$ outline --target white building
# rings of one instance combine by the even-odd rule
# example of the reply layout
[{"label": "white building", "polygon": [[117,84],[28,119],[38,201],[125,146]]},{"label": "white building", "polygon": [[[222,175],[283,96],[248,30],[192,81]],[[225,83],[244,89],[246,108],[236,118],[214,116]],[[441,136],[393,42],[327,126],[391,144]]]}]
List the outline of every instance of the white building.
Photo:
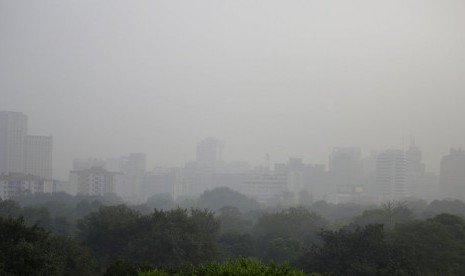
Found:
[{"label": "white building", "polygon": [[22,113],[18,112],[0,111],[0,174],[19,173],[25,173],[25,141],[27,134],[27,116]]},{"label": "white building", "polygon": [[43,178],[51,180],[52,178],[52,158],[53,142],[51,136],[37,136],[27,135],[25,141],[25,150],[26,154],[25,163],[25,167],[26,173]]},{"label": "white building", "polygon": [[0,197],[4,200],[13,198],[18,196],[39,193],[54,193],[54,184],[52,180],[45,179],[35,176],[18,173],[11,173],[9,174],[4,174],[0,175]]},{"label": "white building", "polygon": [[[93,167],[100,167],[111,172],[119,172],[114,178],[114,192],[127,201],[134,203],[138,203],[145,200],[151,195],[144,194],[142,187],[146,178],[146,155],[142,153],[132,153],[128,155],[116,158],[109,158],[105,159],[91,158],[85,160],[79,159],[75,159],[73,162],[73,171],[79,171],[91,169]],[[76,175],[70,174],[70,182],[73,186],[77,182]],[[75,193],[80,191],[75,190]]]},{"label": "white building", "polygon": [[118,173],[108,171],[101,167],[93,167],[89,169],[85,169],[77,171],[71,171],[70,182],[71,180],[73,186],[77,187],[77,193],[79,194],[97,196],[103,196],[110,193],[115,193],[115,177]]},{"label": "white building", "polygon": [[279,203],[284,197],[288,197],[290,194],[288,187],[288,179],[286,174],[251,174],[238,189],[239,192],[244,194],[257,200],[259,203],[271,205]]},{"label": "white building", "polygon": [[387,150],[378,154],[376,160],[375,185],[375,194],[379,200],[384,201],[397,200],[408,196],[406,169],[406,158],[405,153],[401,150]]}]

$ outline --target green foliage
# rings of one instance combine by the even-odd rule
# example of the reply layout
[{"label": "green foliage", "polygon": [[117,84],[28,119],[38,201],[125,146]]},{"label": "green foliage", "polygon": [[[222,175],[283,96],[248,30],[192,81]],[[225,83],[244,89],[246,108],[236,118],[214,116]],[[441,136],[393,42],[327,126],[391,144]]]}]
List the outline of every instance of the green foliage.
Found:
[{"label": "green foliage", "polygon": [[53,261],[53,256],[49,250],[48,244],[49,240],[48,233],[36,226],[30,227],[25,226],[23,219],[4,218],[0,217],[0,274],[7,275],[45,275],[50,268],[54,268]]},{"label": "green foliage", "polygon": [[70,239],[52,236],[42,228],[35,225],[30,227],[26,226],[23,219],[6,218],[0,217],[0,275],[92,275],[93,272],[90,259],[86,251]]},{"label": "green foliage", "polygon": [[193,209],[189,211],[182,209],[176,209],[167,211],[155,210],[151,215],[143,215],[123,205],[108,207],[102,207],[99,212],[93,213],[81,220],[78,225],[80,230],[79,238],[92,249],[103,265],[120,260],[131,260],[156,265],[170,266],[188,263],[198,263],[212,260],[217,257],[217,250],[216,235],[219,225],[211,212],[205,210]]},{"label": "green foliage", "polygon": [[220,234],[233,233],[250,233],[252,226],[252,222],[246,219],[239,209],[235,207],[231,207],[227,206],[220,209],[218,218],[220,222]]},{"label": "green foliage", "polygon": [[423,213],[423,218],[430,218],[437,215],[445,213],[460,216],[465,219],[465,204],[463,201],[457,200],[433,200],[429,205]]},{"label": "green foliage", "polygon": [[219,245],[220,249],[220,258],[223,260],[229,259],[233,259],[239,257],[251,257],[255,255],[254,240],[250,234],[227,233],[220,236],[218,240]]},{"label": "green foliage", "polygon": [[56,275],[76,276],[85,275],[94,275],[97,269],[97,265],[94,261],[90,252],[88,249],[80,245],[73,239],[68,237],[56,236],[52,236],[50,240],[50,248],[53,253],[54,251],[54,258],[55,262],[58,267]]},{"label": "green foliage", "polygon": [[213,213],[206,210],[191,209],[189,213],[186,209],[176,209],[168,211],[161,211],[155,210],[153,214],[143,219],[143,228],[147,230],[138,237],[131,248],[132,255],[138,259],[156,265],[162,265],[169,266],[187,263],[191,263],[195,264],[215,259],[217,255],[217,249],[216,236],[219,226],[218,221],[214,218]]},{"label": "green foliage", "polygon": [[[215,262],[210,263],[193,267],[186,267],[169,271],[158,269],[147,271],[140,271],[138,275],[141,276],[147,276],[184,275],[194,275],[217,276],[246,275],[255,275],[266,276],[271,275],[297,276],[306,275],[301,271],[293,268],[286,263],[278,265],[273,262],[267,265],[258,260],[245,258],[239,258],[237,259],[219,263]],[[318,274],[310,274],[315,276]]]},{"label": "green foliage", "polygon": [[382,224],[376,225],[369,225],[362,228],[357,228],[353,231],[346,229],[342,229],[335,231],[326,230],[321,233],[323,241],[323,245],[318,247],[316,246],[311,247],[301,260],[301,266],[306,270],[328,273],[332,275],[411,275],[412,270],[409,265],[399,253],[396,249],[391,246],[386,239]]},{"label": "green foliage", "polygon": [[154,268],[149,265],[141,263],[129,261],[118,261],[108,266],[106,270],[103,274],[103,276],[122,276],[137,275],[139,271],[144,271],[155,270]]},{"label": "green foliage", "polygon": [[394,231],[393,237],[393,241],[399,250],[408,257],[409,261],[415,268],[418,273],[424,275],[428,274],[443,275],[465,275],[465,222],[459,217],[448,214],[442,214],[424,221],[416,221],[403,224],[397,225]]},{"label": "green foliage", "polygon": [[387,202],[389,203],[383,204],[382,208],[378,209],[373,209],[364,211],[360,216],[354,218],[353,221],[354,224],[360,226],[365,226],[371,224],[380,224],[384,225],[388,229],[392,229],[397,223],[401,223],[413,220],[413,212],[402,204],[391,202]]},{"label": "green foliage", "polygon": [[131,239],[132,235],[137,234],[138,228],[138,221],[140,217],[140,214],[124,205],[116,205],[118,206],[101,207],[98,212],[90,214],[78,222],[78,228],[80,231],[78,237],[83,243],[91,248],[96,255],[101,256],[101,260],[105,262],[108,260],[113,261],[123,257],[128,243]]},{"label": "green foliage", "polygon": [[241,212],[245,212],[253,210],[259,209],[259,205],[258,202],[238,192],[226,187],[219,187],[212,190],[205,191],[199,198],[199,204],[202,208],[206,208],[215,212],[226,206],[238,208]]},{"label": "green foliage", "polygon": [[11,200],[2,200],[0,197],[0,216],[4,216],[5,217],[9,216],[16,217],[20,215],[21,209],[20,205],[16,202]]},{"label": "green foliage", "polygon": [[312,244],[318,242],[319,238],[318,234],[323,227],[327,225],[327,221],[317,214],[312,212],[309,209],[302,207],[290,208],[276,213],[268,214],[264,214],[258,221],[253,230],[253,234],[257,241],[257,256],[266,260],[273,260],[278,262],[289,261],[293,262],[303,252],[303,248]]}]

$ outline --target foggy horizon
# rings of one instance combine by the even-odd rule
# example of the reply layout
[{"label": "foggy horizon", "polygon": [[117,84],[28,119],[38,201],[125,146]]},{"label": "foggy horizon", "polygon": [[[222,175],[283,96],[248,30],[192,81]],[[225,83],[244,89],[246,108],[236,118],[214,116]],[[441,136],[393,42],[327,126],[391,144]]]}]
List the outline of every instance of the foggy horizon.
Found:
[{"label": "foggy horizon", "polygon": [[0,2],[0,110],[22,112],[29,117],[29,133],[54,136],[54,178],[66,179],[74,159],[118,157],[133,152],[146,153],[148,170],[156,166],[180,166],[195,159],[195,144],[208,136],[225,142],[224,161],[248,161],[253,165],[263,165],[268,153],[272,163],[286,162],[291,157],[302,158],[305,163],[328,164],[328,158],[334,147],[360,147],[364,157],[374,150],[407,148],[412,134],[422,152],[427,171],[438,172],[441,157],[448,154],[450,149],[464,147],[465,131],[463,127],[465,92],[465,34],[463,30],[465,1],[387,1],[380,3],[365,1],[295,1],[291,2],[267,1],[184,1],[100,1],[4,1]]}]

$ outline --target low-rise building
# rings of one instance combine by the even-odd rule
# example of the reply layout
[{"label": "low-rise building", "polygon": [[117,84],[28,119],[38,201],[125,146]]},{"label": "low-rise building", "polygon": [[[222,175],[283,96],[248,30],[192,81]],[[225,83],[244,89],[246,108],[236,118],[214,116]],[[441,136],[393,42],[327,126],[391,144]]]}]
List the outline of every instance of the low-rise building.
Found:
[{"label": "low-rise building", "polygon": [[41,178],[36,176],[23,174],[19,173],[11,173],[9,174],[4,174],[0,175],[0,197],[4,200],[24,195],[39,193],[54,193],[54,184],[52,180]]},{"label": "low-rise building", "polygon": [[96,195],[103,196],[110,193],[115,193],[115,176],[121,173],[107,171],[101,167],[90,167],[92,168],[75,171],[71,171],[71,175],[70,179],[77,188],[77,193],[85,195]]}]

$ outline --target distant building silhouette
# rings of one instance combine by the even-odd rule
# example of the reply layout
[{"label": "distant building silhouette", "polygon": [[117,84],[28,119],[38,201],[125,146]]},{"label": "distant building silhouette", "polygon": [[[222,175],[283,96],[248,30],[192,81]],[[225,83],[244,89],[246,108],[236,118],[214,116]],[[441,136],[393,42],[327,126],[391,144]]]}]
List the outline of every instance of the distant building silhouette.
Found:
[{"label": "distant building silhouette", "polygon": [[200,165],[213,166],[222,160],[223,143],[217,139],[213,138],[207,138],[197,144],[196,158],[196,162],[200,164]]},{"label": "distant building silhouette", "polygon": [[422,153],[418,147],[416,146],[414,137],[412,137],[409,148],[408,149],[405,154],[406,154],[406,168],[407,172],[416,173],[424,173],[425,171],[425,165],[422,161]]},{"label": "distant building silhouette", "polygon": [[53,141],[51,136],[46,136],[28,135],[25,140],[25,151],[26,155],[25,162],[25,169],[26,173],[47,179],[52,179],[52,161]]},{"label": "distant building silhouette", "polygon": [[52,158],[53,145],[51,136],[47,136],[27,135],[28,131],[28,120],[27,116],[20,112],[0,111],[0,174],[8,174],[12,173],[21,174],[28,174],[50,180],[52,179]]},{"label": "distant building silhouette", "polygon": [[27,116],[22,113],[18,112],[0,111],[0,174],[19,173],[25,173],[25,143],[27,134],[28,124],[27,126],[28,121]]},{"label": "distant building silhouette", "polygon": [[437,196],[437,187],[438,181],[437,177],[434,173],[430,172],[426,172],[425,165],[422,161],[422,153],[420,149],[416,146],[414,137],[412,137],[409,148],[406,151],[406,169],[407,183],[408,193],[410,197],[426,199],[435,199]]},{"label": "distant building silhouette", "polygon": [[440,191],[444,197],[450,197],[465,200],[465,151],[461,149],[451,149],[449,155],[443,157],[441,161],[440,170]]},{"label": "distant building silhouette", "polygon": [[329,158],[329,173],[332,187],[336,197],[336,202],[339,202],[338,198],[344,198],[346,200],[352,197],[357,197],[364,191],[363,186],[363,170],[360,147],[338,147],[334,149]]}]

